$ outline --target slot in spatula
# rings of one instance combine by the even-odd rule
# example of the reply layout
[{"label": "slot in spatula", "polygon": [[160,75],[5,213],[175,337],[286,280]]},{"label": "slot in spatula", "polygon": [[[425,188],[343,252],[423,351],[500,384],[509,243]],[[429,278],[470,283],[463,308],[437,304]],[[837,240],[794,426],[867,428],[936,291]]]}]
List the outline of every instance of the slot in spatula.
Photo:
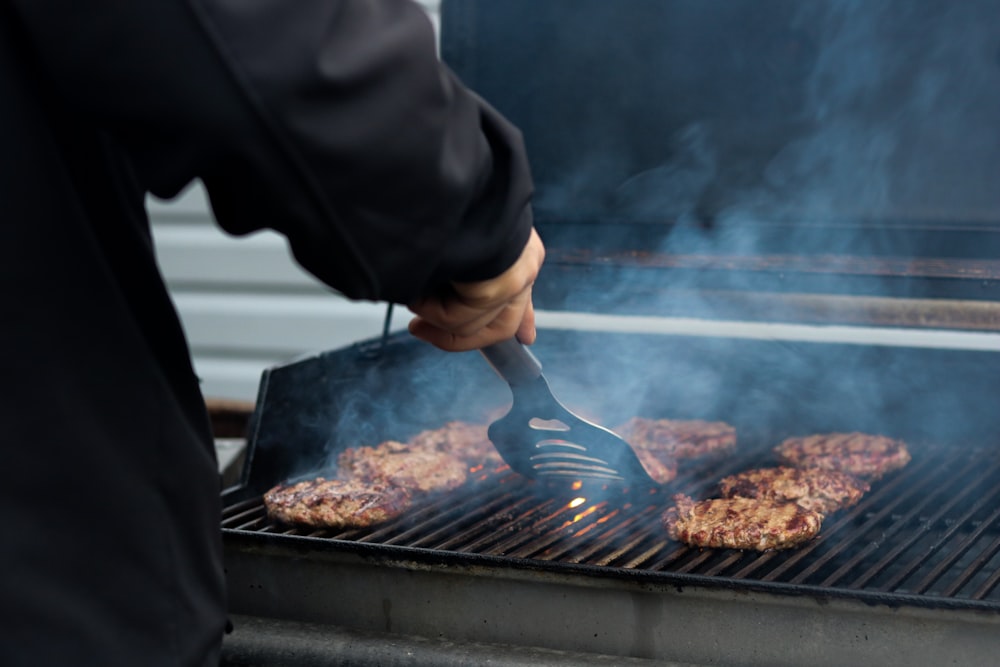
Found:
[{"label": "slot in spatula", "polygon": [[507,414],[490,425],[488,431],[489,438],[505,461],[517,472],[531,478],[594,479],[646,486],[657,485],[644,468],[629,444],[610,430],[581,418],[566,408],[554,397],[542,372],[541,364],[528,349],[514,338],[481,349],[482,353],[494,369],[510,386],[513,396],[513,405]]}]

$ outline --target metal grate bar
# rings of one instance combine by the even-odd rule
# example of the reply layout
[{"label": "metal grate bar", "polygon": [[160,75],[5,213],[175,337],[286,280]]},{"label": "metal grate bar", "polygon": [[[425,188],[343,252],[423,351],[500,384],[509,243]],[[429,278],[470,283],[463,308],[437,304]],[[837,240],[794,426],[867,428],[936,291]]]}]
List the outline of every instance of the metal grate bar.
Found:
[{"label": "metal grate bar", "polygon": [[[506,470],[489,472],[454,493],[426,498],[403,517],[377,527],[342,530],[293,527],[269,521],[260,498],[239,502],[224,509],[223,528],[291,535],[609,567],[673,572],[742,580],[922,594],[981,600],[996,596],[1000,578],[1000,459],[987,451],[955,449],[920,452],[910,466],[880,482],[854,507],[834,515],[816,539],[794,550],[763,552],[692,548],[667,538],[660,517],[670,501],[662,489],[647,496],[617,489],[580,489],[578,497],[539,495],[548,491]],[[685,489],[692,497],[711,497],[719,479],[733,471],[771,464],[760,451],[688,473],[668,490]],[[919,577],[916,587],[906,585]]]},{"label": "metal grate bar", "polygon": [[646,534],[640,533],[608,554],[595,561],[595,564],[602,566],[609,566],[625,557],[625,555],[634,550],[646,539]]},{"label": "metal grate bar", "polygon": [[[934,583],[966,553],[991,525],[995,524],[1000,518],[1000,508],[998,508],[963,540],[952,549],[947,557],[940,562],[913,588],[916,593],[926,593]],[[965,526],[955,525],[956,529]]]},{"label": "metal grate bar", "polygon": [[[898,572],[878,588],[885,592],[893,591],[911,576],[945,545],[951,545],[950,555],[932,571],[931,575],[937,574],[922,588],[921,592],[925,591],[947,567],[960,558],[974,543],[975,539],[964,541],[956,544],[954,538],[960,531],[969,527],[974,519],[985,507],[993,505],[1000,494],[1000,487],[996,487],[992,492],[979,498],[933,542],[907,564],[900,567]],[[942,520],[949,510],[958,504],[960,498],[957,496],[925,523],[928,527]],[[990,526],[1000,515],[1000,507],[984,522]],[[962,497],[978,492],[978,487],[968,485],[966,493]],[[859,578],[860,586],[868,582],[867,578]],[[991,467],[991,471],[997,470],[999,463]],[[912,540],[907,544],[912,544]]]},{"label": "metal grate bar", "polygon": [[259,499],[253,498],[223,509],[222,527],[240,530],[250,530],[262,527],[266,522],[266,512]]},{"label": "metal grate bar", "polygon": [[[611,549],[601,560],[618,567],[628,567],[627,563],[635,562],[648,548],[648,544],[654,541],[660,541],[666,536],[660,518],[662,511],[660,507],[651,505],[638,510],[638,521],[633,532],[643,539],[629,541],[628,549]],[[621,537],[609,542],[607,548],[612,547],[616,544],[621,542]]]},{"label": "metal grate bar", "polygon": [[978,573],[982,571],[984,567],[1000,550],[1000,537],[996,537],[990,544],[968,567],[966,567],[950,586],[943,591],[943,595],[950,597],[954,596]]},{"label": "metal grate bar", "polygon": [[564,562],[575,563],[588,562],[596,553],[605,549],[622,535],[630,533],[632,528],[640,521],[641,515],[626,517],[610,526],[606,531],[600,534],[591,545],[586,548],[574,550],[572,554],[565,554]]},{"label": "metal grate bar", "polygon": [[673,570],[680,573],[688,573],[700,566],[714,555],[715,551],[716,550],[706,549],[701,551],[692,559],[685,564],[679,567]]},{"label": "metal grate bar", "polygon": [[[732,575],[735,578],[749,578],[752,573],[765,567],[772,560],[777,556],[778,552],[773,551],[762,554],[758,557]],[[825,535],[821,534],[817,539],[823,539]]]},{"label": "metal grate bar", "polygon": [[250,499],[238,502],[223,508],[222,517],[222,525],[227,527],[227,522],[237,519],[248,512],[255,512],[261,510],[261,504],[259,498],[250,498]]},{"label": "metal grate bar", "polygon": [[608,511],[598,516],[592,521],[588,521],[583,525],[576,526],[569,536],[558,543],[537,554],[536,558],[544,560],[558,560],[580,551],[582,545],[596,543],[600,547],[600,542],[606,539],[601,533],[601,529],[605,527],[608,522],[621,517],[620,509],[608,508]]},{"label": "metal grate bar", "polygon": [[[873,553],[882,548],[885,543],[892,543],[892,538],[902,530],[910,527],[913,519],[926,507],[943,497],[956,496],[955,487],[969,489],[964,480],[978,463],[970,460],[954,479],[955,483],[948,487],[938,487],[935,493],[926,494],[903,515],[894,519],[891,525],[887,527],[880,533],[878,541],[872,541],[820,583],[821,586],[834,586],[843,578],[848,576],[867,558]],[[898,555],[902,550],[897,551],[893,549],[870,569],[875,573],[880,572],[892,562],[891,558]],[[899,505],[897,501],[876,516],[882,516]],[[852,581],[847,587],[856,588],[862,586],[865,581]],[[908,546],[904,540],[898,546],[903,547]]]},{"label": "metal grate bar", "polygon": [[[588,525],[574,525],[570,536],[561,542],[555,543],[549,549],[534,556],[536,558],[547,560],[559,560],[578,551],[582,545],[594,542],[609,544],[609,542],[597,536],[605,524],[597,523],[609,515],[620,517],[620,514],[605,507],[600,515],[595,514],[591,515]],[[598,532],[592,532],[589,528],[592,528]]]},{"label": "metal grate bar", "polygon": [[[448,547],[443,546],[454,540],[460,540],[469,535],[492,531],[498,524],[496,518],[500,513],[512,511],[511,496],[507,492],[478,506],[474,511],[434,530],[420,538],[411,542],[409,546],[440,549]],[[522,504],[527,501],[522,498],[518,504]]]},{"label": "metal grate bar", "polygon": [[[607,509],[607,503],[603,502],[583,509],[564,521],[560,526],[552,528],[545,534],[514,551],[509,553],[509,556],[525,558],[532,556],[539,558],[542,551],[559,541],[572,538],[579,529],[587,525],[600,516],[594,517],[599,511]],[[583,520],[588,520],[585,524],[579,525]]]},{"label": "metal grate bar", "polygon": [[[493,536],[492,540],[486,540],[494,543],[480,552],[493,555],[506,555],[511,550],[517,549],[533,536],[547,530],[548,526],[559,519],[572,509],[562,502],[550,500],[531,509],[511,525],[512,536],[497,542],[497,536]],[[541,514],[541,518],[533,518]]]},{"label": "metal grate bar", "polygon": [[640,553],[631,560],[623,564],[622,567],[628,569],[636,569],[641,567],[643,563],[652,558],[663,550],[667,546],[668,542],[664,539],[654,543],[651,547]]},{"label": "metal grate bar", "polygon": [[[707,576],[717,576],[731,567],[746,557],[742,552],[736,552],[731,554],[715,565],[707,569],[702,573]],[[775,552],[767,552],[760,557],[763,557]]]},{"label": "metal grate bar", "polygon": [[239,530],[256,530],[267,531],[267,518],[262,507],[258,516],[248,521],[230,527]]},{"label": "metal grate bar", "polygon": [[334,532],[329,536],[333,539],[348,541],[353,541],[361,538],[365,535],[365,530],[352,528],[352,529],[343,530],[339,532]]},{"label": "metal grate bar", "polygon": [[528,502],[519,503],[519,507],[528,506],[516,515],[509,518],[500,530],[484,531],[470,543],[457,547],[461,551],[475,553],[488,553],[491,546],[495,549],[504,536],[513,532],[515,539],[511,546],[515,545],[517,540],[522,540],[517,535],[521,530],[530,529],[528,525],[532,518],[556,503],[551,501],[540,505],[535,505],[536,499],[530,497],[523,499]]},{"label": "metal grate bar", "polygon": [[692,551],[688,546],[681,546],[676,548],[665,556],[651,565],[649,569],[659,571],[668,570],[671,564],[683,558],[684,556]]},{"label": "metal grate bar", "polygon": [[[491,529],[482,523],[477,523],[451,536],[431,547],[440,550],[450,550],[470,552],[475,552],[481,544],[497,539],[497,528],[506,527],[510,521],[503,521],[499,526],[495,526]],[[502,497],[494,516],[507,517],[512,517],[518,512],[523,512],[522,508],[533,499],[526,497],[518,497],[507,494]],[[446,530],[443,535],[448,535]]]},{"label": "metal grate bar", "polygon": [[[408,546],[418,546],[434,539],[442,533],[449,531],[455,532],[456,528],[471,522],[476,523],[490,518],[490,510],[502,503],[507,494],[505,489],[499,487],[470,497],[457,504],[450,496],[442,496],[415,516],[404,517],[406,524],[417,521],[407,528],[398,524],[395,530],[390,527],[371,535],[366,541],[378,539],[384,544],[404,544]],[[383,538],[383,533],[392,536]],[[476,508],[470,512],[469,506]]]},{"label": "metal grate bar", "polygon": [[[996,568],[993,572],[979,588],[971,594],[970,598],[980,600],[986,598],[996,587],[1000,581],[1000,568]],[[995,549],[998,546],[996,540],[991,547]]]}]

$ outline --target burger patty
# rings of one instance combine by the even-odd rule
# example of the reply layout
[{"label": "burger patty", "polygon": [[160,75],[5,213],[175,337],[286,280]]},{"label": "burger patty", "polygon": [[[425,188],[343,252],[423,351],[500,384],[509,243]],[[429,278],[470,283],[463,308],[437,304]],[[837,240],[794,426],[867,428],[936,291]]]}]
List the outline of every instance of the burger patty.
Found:
[{"label": "burger patty", "polygon": [[821,434],[789,438],[773,449],[781,462],[798,467],[814,467],[845,472],[866,479],[874,480],[903,467],[912,459],[904,442],[887,437],[854,432]]},{"label": "burger patty", "polygon": [[728,423],[697,420],[652,419],[640,417],[633,417],[613,430],[638,450],[644,450],[662,459],[667,458],[673,461],[725,455],[733,452],[736,445],[736,430]]},{"label": "burger patty", "polygon": [[395,441],[386,441],[375,447],[364,446],[346,449],[338,458],[338,476],[344,479],[354,479],[372,482],[385,482],[403,487],[412,491],[425,493],[451,490],[465,484],[468,474],[468,465],[457,456],[426,446],[414,446]]},{"label": "burger patty", "polygon": [[452,421],[437,429],[423,431],[409,440],[408,445],[417,448],[428,448],[443,452],[459,458],[469,465],[499,465],[504,462],[488,437],[488,425],[460,421]]},{"label": "burger patty", "polygon": [[716,498],[698,501],[679,493],[673,497],[675,504],[664,513],[662,519],[670,537],[692,546],[765,551],[791,548],[815,537],[820,529],[823,517],[819,512],[803,508],[796,503],[754,498]]},{"label": "burger patty", "polygon": [[269,518],[287,523],[302,524],[317,527],[330,527],[337,528],[370,526],[401,516],[411,505],[411,493],[404,488],[386,483],[373,483],[369,480],[353,479],[327,479],[321,477],[288,485],[277,485],[263,496]]},{"label": "burger patty", "polygon": [[782,502],[794,502],[804,508],[826,514],[855,505],[870,488],[868,484],[846,473],[818,468],[795,468],[782,466],[774,468],[764,468],[746,471],[722,479],[719,485],[722,496],[728,498],[738,497],[767,499]]},{"label": "burger patty", "polygon": [[633,447],[636,455],[640,463],[649,475],[656,483],[665,484],[673,480],[677,475],[677,462],[670,456],[654,450],[637,447]]}]

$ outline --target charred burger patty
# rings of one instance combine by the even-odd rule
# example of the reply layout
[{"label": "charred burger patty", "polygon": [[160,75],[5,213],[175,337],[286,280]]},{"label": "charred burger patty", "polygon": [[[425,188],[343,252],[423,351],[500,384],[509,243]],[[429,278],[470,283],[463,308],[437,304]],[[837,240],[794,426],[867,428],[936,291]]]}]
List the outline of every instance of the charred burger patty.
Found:
[{"label": "charred burger patty", "polygon": [[741,472],[722,479],[719,484],[721,495],[726,498],[742,497],[767,499],[782,502],[795,502],[804,508],[826,514],[855,505],[869,489],[869,484],[846,473],[818,468],[796,468],[781,466],[773,468],[763,468]]},{"label": "charred burger patty", "polygon": [[365,446],[347,449],[339,455],[337,479],[318,478],[289,485],[278,485],[265,494],[264,501],[269,517],[284,522],[320,527],[366,527],[399,517],[409,508],[415,498],[435,492],[451,490],[465,483],[468,473],[468,464],[456,456],[427,445],[417,446],[387,440],[375,447]]},{"label": "charred burger patty", "polygon": [[894,470],[904,467],[912,459],[904,442],[887,437],[854,432],[821,434],[789,438],[773,449],[781,462],[797,467],[814,467],[845,472],[866,479],[875,480]]},{"label": "charred burger patty", "polygon": [[335,528],[371,526],[401,516],[411,505],[411,493],[399,486],[356,479],[327,479],[321,477],[288,485],[278,485],[263,495],[269,518],[288,523],[301,524],[318,527],[331,527]]},{"label": "charred burger patty", "polygon": [[815,537],[820,529],[823,517],[819,512],[806,509],[796,503],[754,498],[716,498],[698,501],[679,493],[673,499],[675,504],[664,513],[663,522],[670,537],[692,546],[765,551],[791,548]]},{"label": "charred burger patty", "polygon": [[338,458],[339,477],[347,479],[367,480],[371,482],[387,482],[418,492],[426,493],[451,490],[465,483],[468,473],[468,465],[456,456],[427,446],[415,447],[396,441],[386,441],[375,447],[364,446],[345,450]]},{"label": "charred burger patty", "polygon": [[452,421],[437,429],[422,431],[407,441],[410,446],[416,448],[429,448],[446,453],[461,459],[470,465],[500,465],[504,462],[489,439],[487,425],[461,421]]}]

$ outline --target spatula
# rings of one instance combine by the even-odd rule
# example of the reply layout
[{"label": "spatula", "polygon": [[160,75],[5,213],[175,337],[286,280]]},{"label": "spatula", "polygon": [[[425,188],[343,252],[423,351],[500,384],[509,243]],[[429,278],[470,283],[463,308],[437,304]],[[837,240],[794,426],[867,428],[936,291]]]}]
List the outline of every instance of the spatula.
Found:
[{"label": "spatula", "polygon": [[542,371],[541,364],[528,349],[514,338],[481,349],[482,353],[494,369],[510,386],[513,396],[513,405],[507,414],[490,425],[488,431],[489,438],[506,463],[519,473],[531,478],[595,479],[644,486],[657,485],[642,465],[630,445],[610,430],[579,417],[560,403],[552,393]]}]

